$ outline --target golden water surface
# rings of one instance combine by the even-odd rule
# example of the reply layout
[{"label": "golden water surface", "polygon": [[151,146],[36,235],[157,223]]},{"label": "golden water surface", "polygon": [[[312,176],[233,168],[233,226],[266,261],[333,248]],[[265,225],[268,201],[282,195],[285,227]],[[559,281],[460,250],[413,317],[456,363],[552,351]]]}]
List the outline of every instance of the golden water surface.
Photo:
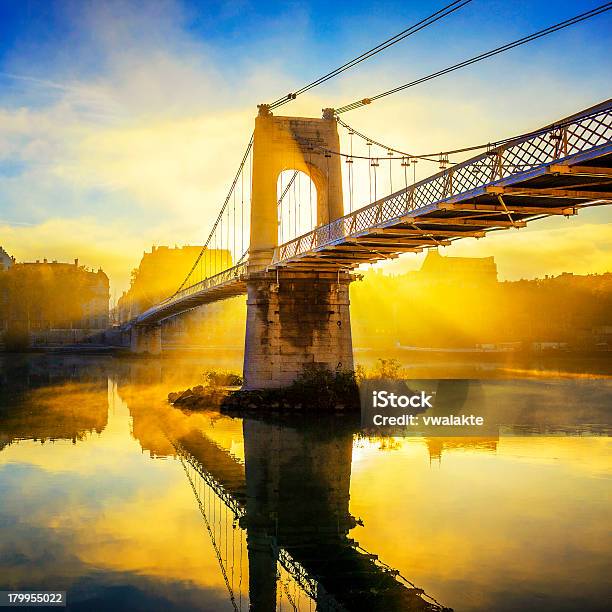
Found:
[{"label": "golden water surface", "polygon": [[[187,412],[171,407],[165,400],[167,392],[200,382],[202,361],[191,359],[182,364],[93,358],[35,356],[4,363],[0,402],[0,589],[66,590],[70,610],[249,610],[381,609],[436,609],[437,603],[458,611],[606,610],[610,564],[610,438],[597,432],[557,431],[555,435],[513,430],[511,424],[486,437],[373,438],[362,435],[354,422],[285,422],[231,418],[215,411]],[[548,380],[517,378],[477,383],[491,396],[536,402],[543,385],[569,409],[585,396],[595,402],[612,397],[609,378],[562,378]],[[399,572],[391,589],[386,586],[390,568]],[[426,596],[415,598],[411,583],[425,590]],[[355,556],[366,567],[368,572],[355,571]]]}]

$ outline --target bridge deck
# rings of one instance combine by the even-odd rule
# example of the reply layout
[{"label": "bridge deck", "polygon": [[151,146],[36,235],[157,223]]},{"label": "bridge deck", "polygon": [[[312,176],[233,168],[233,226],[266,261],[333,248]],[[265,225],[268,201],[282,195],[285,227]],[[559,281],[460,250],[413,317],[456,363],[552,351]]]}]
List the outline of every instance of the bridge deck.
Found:
[{"label": "bridge deck", "polygon": [[491,231],[525,227],[528,221],[556,215],[573,216],[581,209],[598,204],[612,203],[612,156],[609,154],[583,163],[547,166],[540,175],[522,180],[508,180],[501,184],[490,185],[413,211],[361,231],[349,232],[344,236],[307,250],[293,249],[291,244],[280,246],[273,266],[294,269],[353,269],[363,264],[396,257],[402,252],[420,252],[425,248],[448,245],[455,240],[468,237],[481,238]]},{"label": "bridge deck", "polygon": [[523,227],[530,221],[553,215],[574,215],[582,208],[599,203],[612,204],[612,102],[608,101],[559,123],[562,127],[549,126],[443,171],[278,247],[274,252],[273,266],[296,269],[352,269],[362,264],[396,257],[403,252],[419,252],[426,248],[445,245],[464,237],[482,237],[489,231]]},{"label": "bridge deck", "polygon": [[153,324],[203,305],[241,295],[246,293],[246,278],[248,262],[244,262],[183,290],[140,314],[132,323],[137,324]]},{"label": "bridge deck", "polygon": [[[363,264],[397,257],[400,253],[421,251],[425,248],[444,246],[460,238],[485,236],[488,232],[523,227],[530,221],[554,215],[572,216],[586,206],[612,203],[612,99],[537,131],[508,142],[390,195],[276,248],[269,269],[285,269],[309,271],[332,271],[351,270]],[[244,262],[181,291],[141,314],[133,323],[152,324],[208,303],[246,293],[248,262]]]}]

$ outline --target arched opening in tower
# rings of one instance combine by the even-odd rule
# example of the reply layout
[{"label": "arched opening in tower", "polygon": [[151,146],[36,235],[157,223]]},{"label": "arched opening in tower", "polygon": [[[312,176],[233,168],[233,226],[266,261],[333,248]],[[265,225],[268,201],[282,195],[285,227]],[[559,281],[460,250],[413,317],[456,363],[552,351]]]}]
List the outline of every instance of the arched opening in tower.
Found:
[{"label": "arched opening in tower", "polygon": [[315,184],[306,173],[294,170],[285,170],[279,174],[277,181],[277,209],[278,231],[278,243],[283,244],[309,232],[317,226],[317,192]]}]

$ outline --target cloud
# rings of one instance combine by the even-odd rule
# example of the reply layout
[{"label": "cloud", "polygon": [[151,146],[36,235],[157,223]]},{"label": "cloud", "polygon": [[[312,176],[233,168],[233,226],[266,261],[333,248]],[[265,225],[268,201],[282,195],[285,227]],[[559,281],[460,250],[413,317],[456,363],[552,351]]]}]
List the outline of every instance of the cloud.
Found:
[{"label": "cloud", "polygon": [[[0,89],[0,218],[11,225],[1,228],[0,241],[21,259],[51,258],[72,260],[75,256],[91,266],[102,265],[118,289],[123,289],[131,269],[151,242],[166,244],[201,243],[214,220],[252,130],[256,102],[272,99],[345,59],[348,49],[335,49],[328,36],[344,41],[353,21],[319,39],[308,9],[287,7],[273,15],[257,16],[253,23],[238,16],[255,11],[255,5],[241,2],[201,9],[197,17],[210,27],[195,28],[194,11],[183,3],[166,1],[147,5],[146,11],[131,2],[82,3],[70,2],[59,5],[66,33],[62,40],[20,42],[2,68],[0,83],[17,83],[20,87]],[[582,76],[581,86],[575,86],[576,75],[543,76],[539,60],[521,66],[512,88],[490,88],[500,69],[491,64],[373,104],[366,110],[347,114],[347,122],[387,143],[418,152],[482,142],[527,130],[587,105],[605,89],[605,80]],[[346,103],[449,63],[433,32],[417,39],[282,108],[280,113],[315,117],[331,101]],[[538,264],[523,257],[525,274],[559,262],[552,256]],[[500,254],[500,267],[510,265],[508,274],[518,273],[517,263]],[[416,178],[438,169],[421,163]],[[488,240],[518,257],[517,247]],[[366,204],[367,188],[363,185],[355,203]],[[559,234],[548,242],[560,245],[563,239]]]},{"label": "cloud", "polygon": [[[216,211],[225,196],[228,180],[235,169],[236,153],[244,149],[248,140],[252,119],[248,113],[219,112],[213,116],[202,115],[177,119],[152,121],[123,128],[108,129],[89,134],[81,140],[78,146],[79,169],[78,180],[83,182],[83,186],[93,183],[112,191],[121,190],[129,193],[136,205],[149,212],[154,209],[187,219],[192,218],[200,225],[202,218]],[[55,168],[60,176],[67,179],[72,171],[71,166]]]},{"label": "cloud", "polygon": [[102,225],[92,218],[81,217],[77,218],[54,218],[35,225],[4,225],[0,222],[0,233],[2,245],[9,254],[16,257],[18,261],[33,261],[39,259],[55,259],[65,262],[72,262],[74,258],[78,258],[81,264],[97,269],[100,265],[114,281],[114,289],[125,287],[129,282],[130,271],[137,266],[142,251],[153,242],[153,234],[146,234],[136,237],[124,233],[121,223],[111,222]]}]

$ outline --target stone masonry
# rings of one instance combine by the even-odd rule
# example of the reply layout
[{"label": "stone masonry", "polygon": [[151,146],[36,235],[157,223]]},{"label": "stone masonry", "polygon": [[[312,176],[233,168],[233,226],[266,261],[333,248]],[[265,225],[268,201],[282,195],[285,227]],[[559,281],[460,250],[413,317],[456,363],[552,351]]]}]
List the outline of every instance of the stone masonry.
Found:
[{"label": "stone masonry", "polygon": [[353,370],[352,342],[350,322],[349,287],[352,277],[346,273],[286,272],[265,272],[252,275],[248,283],[247,320],[244,365],[245,389],[281,387],[292,383],[303,370],[304,366],[317,365],[333,370]]}]

